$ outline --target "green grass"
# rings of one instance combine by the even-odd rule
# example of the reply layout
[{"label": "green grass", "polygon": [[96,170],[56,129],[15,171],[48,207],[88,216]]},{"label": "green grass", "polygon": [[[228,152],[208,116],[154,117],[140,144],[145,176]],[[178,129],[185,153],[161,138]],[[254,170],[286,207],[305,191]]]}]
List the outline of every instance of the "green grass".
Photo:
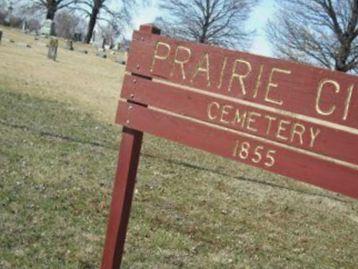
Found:
[{"label": "green grass", "polygon": [[107,212],[100,207],[110,188],[116,153],[116,138],[119,132],[114,127],[96,122],[87,114],[82,113],[63,104],[41,100],[25,95],[15,94],[0,90],[0,123],[0,203],[1,207],[0,224],[0,264],[0,268],[75,268],[82,263],[90,268],[99,261],[101,244]]},{"label": "green grass", "polygon": [[[123,268],[355,268],[358,263],[358,203],[350,199],[245,166],[146,135],[144,143],[135,196],[130,223]],[[0,87],[0,268],[98,268],[100,261],[119,141],[120,128],[96,120],[82,108],[64,103],[36,98],[24,93],[16,93]]]}]

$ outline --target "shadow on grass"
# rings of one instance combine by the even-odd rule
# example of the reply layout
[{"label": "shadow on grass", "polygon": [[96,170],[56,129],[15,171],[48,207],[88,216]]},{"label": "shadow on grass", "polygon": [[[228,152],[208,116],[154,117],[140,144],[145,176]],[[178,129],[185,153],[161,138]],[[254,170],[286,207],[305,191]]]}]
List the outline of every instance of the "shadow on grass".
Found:
[{"label": "shadow on grass", "polygon": [[163,158],[145,153],[140,154],[145,157],[150,158],[159,159],[168,163],[186,167],[193,169],[209,172],[218,175],[230,178],[233,178],[237,180],[249,182],[258,184],[268,186],[275,188],[291,191],[307,195],[314,196],[322,197],[334,200],[345,203],[348,203],[345,200],[329,195],[318,193],[311,192],[303,190],[290,188],[285,186],[280,185],[251,178],[249,178],[241,176],[235,176],[225,173],[212,169],[191,164],[186,162],[178,161],[170,159]]},{"label": "shadow on grass", "polygon": [[112,150],[116,150],[116,148],[110,146],[105,144],[91,141],[86,141],[82,139],[59,134],[53,133],[46,131],[37,130],[37,129],[24,125],[8,123],[0,119],[0,124],[11,128],[14,128],[29,132],[43,137],[47,137],[59,139],[63,140],[67,142],[72,142],[77,143],[98,147],[104,148]]},{"label": "shadow on grass", "polygon": [[[158,159],[165,162],[197,170],[209,172],[222,176],[236,179],[237,180],[245,181],[262,185],[269,186],[274,188],[286,190],[307,195],[327,198],[341,202],[345,203],[348,202],[337,197],[332,196],[319,193],[315,193],[303,190],[290,188],[285,186],[259,180],[253,178],[249,178],[241,176],[235,176],[212,169],[209,168],[191,164],[187,162],[179,161],[171,159],[164,158],[159,156],[155,156],[147,153],[142,152],[141,155],[147,158]],[[4,125],[8,127],[20,129],[24,131],[28,131],[37,135],[47,137],[55,138],[63,140],[67,142],[79,143],[89,145],[95,147],[99,147],[115,151],[119,150],[118,148],[108,145],[101,143],[90,141],[86,141],[79,138],[57,134],[46,131],[40,131],[28,126],[8,123],[0,120],[0,124]]]},{"label": "shadow on grass", "polygon": [[[27,94],[20,94],[4,90],[0,88],[0,95],[4,102],[3,112],[7,112],[0,121],[0,125],[6,126],[10,128],[14,128],[44,137],[56,138],[68,142],[78,143],[106,149],[113,151],[118,151],[118,146],[113,142],[117,136],[116,129],[94,120],[91,115],[86,115],[83,119],[84,122],[92,122],[88,126],[95,122],[99,129],[88,129],[87,125],[79,126],[72,122],[64,121],[63,118],[57,118],[59,114],[64,114],[68,116],[67,119],[71,118],[73,112],[68,104],[34,97]],[[196,165],[186,162],[171,159],[142,152],[141,155],[147,158],[157,159],[168,163],[202,171],[210,172],[222,176],[238,180],[250,182],[275,188],[285,190],[292,191],[312,196],[317,196],[327,198],[341,202],[348,202],[344,200],[330,195],[292,188],[285,186],[252,178],[248,178],[243,176],[235,176],[209,168]],[[71,135],[59,134],[59,131],[70,132],[77,129],[79,136]],[[95,138],[104,136],[109,135],[103,142],[94,141]],[[11,120],[13,114],[18,115],[22,118],[18,121]],[[32,123],[27,125],[20,123],[25,121]],[[29,115],[35,116],[35,118],[28,119]],[[33,126],[39,126],[38,128]],[[52,129],[52,131],[47,130]]]}]

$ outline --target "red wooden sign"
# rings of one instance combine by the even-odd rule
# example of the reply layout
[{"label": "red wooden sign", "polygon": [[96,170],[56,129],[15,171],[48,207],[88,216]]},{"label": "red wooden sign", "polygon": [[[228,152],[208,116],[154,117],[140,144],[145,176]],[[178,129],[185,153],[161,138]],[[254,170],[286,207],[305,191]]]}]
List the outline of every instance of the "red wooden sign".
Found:
[{"label": "red wooden sign", "polygon": [[158,29],[150,25],[143,25],[138,32],[134,33],[118,109],[116,122],[124,126],[116,178],[114,188],[103,259],[102,268],[118,268],[121,262],[143,132],[162,137],[279,174],[303,181],[356,198],[358,198],[358,77],[298,64],[215,47],[176,40],[161,36]]}]

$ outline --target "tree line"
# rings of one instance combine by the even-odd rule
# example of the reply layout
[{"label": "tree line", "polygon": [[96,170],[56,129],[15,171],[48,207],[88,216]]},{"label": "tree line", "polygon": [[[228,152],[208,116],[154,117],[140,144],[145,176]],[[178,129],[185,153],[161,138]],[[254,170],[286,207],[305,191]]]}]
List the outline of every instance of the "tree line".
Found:
[{"label": "tree line", "polygon": [[[61,37],[70,38],[75,32],[79,32],[85,36],[84,41],[90,44],[96,27],[100,29],[103,35],[112,35],[113,39],[121,33],[120,29],[122,29],[130,24],[133,9],[138,4],[147,0],[19,0],[17,1],[11,1],[0,3],[0,24],[6,24],[5,17],[9,17],[7,24],[16,27],[20,27],[23,21],[28,22],[30,30],[39,30],[41,21],[35,18],[40,18],[51,20],[56,22],[56,34]],[[36,25],[33,21],[37,21]]]},{"label": "tree line", "polygon": [[[276,0],[277,11],[269,21],[265,29],[268,39],[272,46],[275,56],[281,58],[314,65],[344,72],[358,73],[358,0]],[[259,4],[261,0],[158,0],[161,16],[156,19],[155,24],[162,29],[163,34],[180,39],[238,49],[248,49],[256,32],[248,30],[247,23],[255,7]],[[62,33],[69,35],[72,27],[81,25],[82,29],[85,34],[85,42],[90,43],[96,27],[106,26],[113,38],[123,33],[122,29],[130,24],[138,6],[150,2],[150,0],[17,0],[15,6],[19,9],[18,16],[26,14],[40,14],[48,19],[55,20]],[[0,3],[0,24],[6,9]]]}]

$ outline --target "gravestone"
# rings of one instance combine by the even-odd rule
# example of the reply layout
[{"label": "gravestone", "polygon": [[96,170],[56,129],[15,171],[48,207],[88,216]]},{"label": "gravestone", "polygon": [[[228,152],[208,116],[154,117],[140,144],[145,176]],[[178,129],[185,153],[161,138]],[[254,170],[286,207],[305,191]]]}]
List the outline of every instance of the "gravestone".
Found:
[{"label": "gravestone", "polygon": [[40,30],[41,35],[50,36],[55,34],[55,24],[52,20],[46,19],[44,23],[41,28],[41,32]]},{"label": "gravestone", "polygon": [[65,49],[73,51],[74,50],[73,45],[73,41],[71,40],[66,40],[65,43],[65,47],[64,45]]},{"label": "gravestone", "polygon": [[74,41],[77,42],[82,42],[82,34],[80,33],[75,33],[74,36]]},{"label": "gravestone", "polygon": [[49,46],[48,54],[48,58],[54,60],[52,61],[56,61],[57,56],[58,44],[58,39],[56,38],[51,38],[48,46]]},{"label": "gravestone", "polygon": [[97,50],[96,56],[100,57],[101,58],[105,58],[103,59],[107,58],[107,55],[105,49],[100,49],[102,48],[98,49],[98,52]]},{"label": "gravestone", "polygon": [[22,24],[22,32],[27,33],[28,33],[28,25],[26,20],[24,20]]},{"label": "gravestone", "polygon": [[95,43],[96,41],[96,31],[93,31],[91,42],[91,43]]},{"label": "gravestone", "polygon": [[11,16],[9,12],[5,17],[4,20],[4,25],[6,26],[10,26],[11,18]]},{"label": "gravestone", "polygon": [[31,34],[36,37],[40,36],[39,31],[38,29],[31,31]]},{"label": "gravestone", "polygon": [[0,45],[1,43],[3,33],[0,29]]},{"label": "gravestone", "polygon": [[31,45],[30,45],[26,43],[21,42],[17,43],[17,46],[25,48],[31,48]]},{"label": "gravestone", "polygon": [[128,57],[127,52],[122,53],[120,52],[116,61],[118,63],[124,65],[126,64],[127,60]]}]

